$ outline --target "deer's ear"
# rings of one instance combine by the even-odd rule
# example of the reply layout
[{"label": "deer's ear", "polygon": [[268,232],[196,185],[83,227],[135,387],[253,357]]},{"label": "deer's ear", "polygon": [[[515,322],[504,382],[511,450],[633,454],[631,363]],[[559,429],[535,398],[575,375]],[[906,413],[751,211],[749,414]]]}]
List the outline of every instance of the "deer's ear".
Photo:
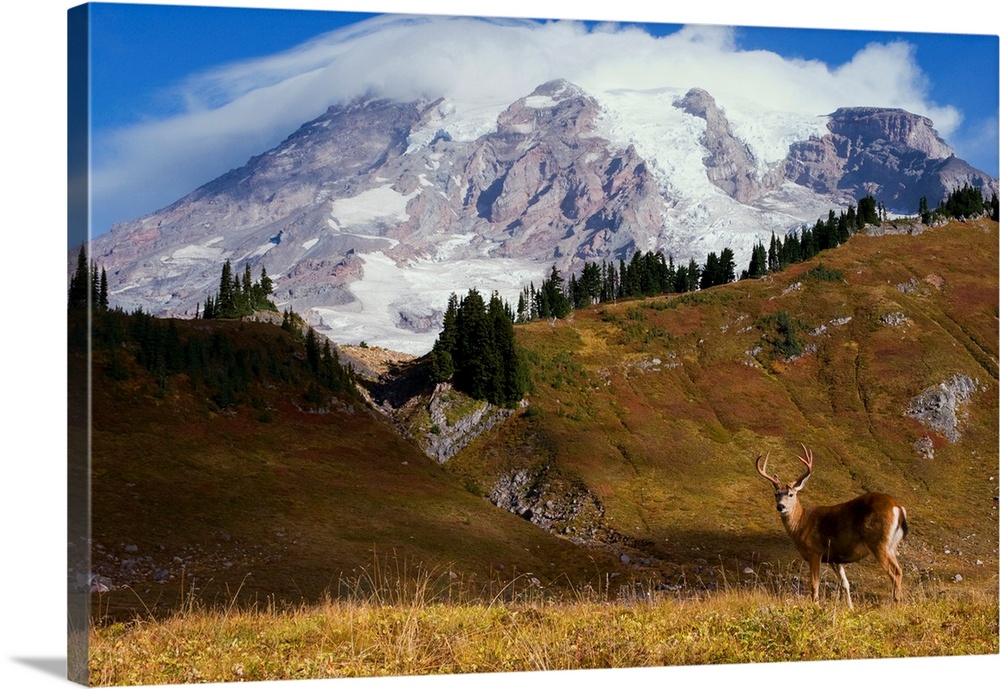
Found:
[{"label": "deer's ear", "polygon": [[796,492],[802,489],[810,477],[809,472],[795,481],[791,486]]}]

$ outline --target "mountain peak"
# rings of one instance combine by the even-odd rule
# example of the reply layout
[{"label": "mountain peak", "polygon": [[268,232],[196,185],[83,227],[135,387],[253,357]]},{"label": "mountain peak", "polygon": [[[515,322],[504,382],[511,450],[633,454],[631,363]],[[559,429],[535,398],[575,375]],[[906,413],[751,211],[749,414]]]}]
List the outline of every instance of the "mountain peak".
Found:
[{"label": "mountain peak", "polygon": [[554,264],[563,272],[577,272],[585,262],[629,260],[636,251],[660,251],[683,263],[729,247],[743,264],[757,242],[800,226],[871,193],[892,211],[916,212],[921,195],[934,205],[966,181],[994,193],[997,182],[954,158],[927,118],[886,108],[841,108],[832,114],[823,133],[813,119],[789,115],[752,121],[731,102],[724,108],[705,89],[693,88],[677,99],[674,91],[607,90],[591,93],[562,78],[543,83],[507,105],[438,99],[401,102],[371,97],[332,106],[283,141],[156,213],[122,224],[91,242],[90,256],[107,270],[112,303],[127,310],[139,308],[158,315],[191,316],[215,289],[219,266],[229,259],[237,269],[267,267],[278,308],[292,308],[340,344],[361,341],[419,355],[430,348],[450,293],[470,286],[515,302],[523,286],[541,279]]},{"label": "mountain peak", "polygon": [[574,83],[570,82],[565,79],[559,78],[544,83],[538,86],[529,96],[547,96],[552,98],[557,101],[586,95],[585,91]]},{"label": "mountain peak", "polygon": [[955,151],[940,138],[930,119],[898,108],[862,107],[842,107],[829,115],[828,133],[822,137],[792,144],[785,166],[785,177],[796,183],[853,202],[870,193],[891,212],[914,213],[922,197],[926,197],[932,207],[954,190],[968,183],[980,188],[985,198],[998,192],[997,181],[955,158]]},{"label": "mountain peak", "polygon": [[593,129],[593,122],[600,113],[600,107],[596,100],[579,87],[563,79],[557,79],[540,85],[530,94],[515,101],[498,117],[498,127],[500,132],[524,134],[554,126],[569,130],[565,133],[571,135],[584,134]]},{"label": "mountain peak", "polygon": [[899,108],[863,107],[841,107],[830,115],[829,129],[834,133],[854,139],[859,147],[870,147],[873,143],[882,141],[889,142],[897,146],[906,146],[933,159],[943,159],[954,155],[955,151],[941,139],[929,118],[911,113]]}]

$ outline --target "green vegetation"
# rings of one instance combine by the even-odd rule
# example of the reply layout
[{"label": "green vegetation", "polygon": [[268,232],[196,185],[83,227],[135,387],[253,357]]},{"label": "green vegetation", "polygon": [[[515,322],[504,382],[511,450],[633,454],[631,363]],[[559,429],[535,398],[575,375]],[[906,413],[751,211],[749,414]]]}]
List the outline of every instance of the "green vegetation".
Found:
[{"label": "green vegetation", "polygon": [[276,305],[269,298],[273,288],[272,282],[262,264],[259,281],[252,282],[250,264],[246,264],[242,278],[234,274],[229,259],[222,266],[219,289],[214,297],[207,297],[201,317],[205,319],[222,318],[239,318],[248,317],[257,311],[277,311]]},{"label": "green vegetation", "polygon": [[[723,552],[751,565],[755,554],[772,562],[790,562],[798,558],[775,516],[767,486],[753,479],[752,458],[769,449],[779,477],[796,470],[795,454],[805,442],[817,455],[817,467],[806,504],[830,504],[872,489],[893,493],[917,515],[902,557],[908,582],[931,570],[991,588],[996,539],[995,502],[997,353],[997,224],[982,219],[928,230],[916,235],[854,236],[850,242],[764,280],[749,280],[688,294],[609,303],[575,313],[572,321],[521,324],[516,331],[532,370],[532,435],[513,423],[491,432],[489,443],[474,446],[449,461],[449,468],[474,472],[480,485],[491,486],[502,476],[540,462],[580,481],[601,500],[610,542],[626,538],[642,542],[641,551],[661,563],[656,572],[671,586],[680,580],[683,563]],[[958,373],[977,380],[977,391],[961,410],[961,442],[954,443],[905,414],[915,395]],[[847,570],[856,591],[859,576],[884,587],[883,575],[871,560]],[[973,535],[977,544],[944,555],[941,543]],[[702,563],[700,578],[720,585],[719,571]],[[921,448],[933,446],[933,461]]]},{"label": "green vegetation", "polygon": [[835,282],[843,280],[843,272],[839,270],[831,269],[823,263],[821,261],[816,267],[809,270],[802,275],[803,279],[806,280],[826,282]]},{"label": "green vegetation", "polygon": [[[537,319],[564,318],[572,311],[598,304],[633,298],[687,293],[708,289],[733,282],[736,278],[734,252],[727,247],[717,254],[711,251],[702,266],[692,259],[687,265],[676,265],[672,256],[667,257],[661,252],[635,252],[629,261],[620,260],[616,269],[614,262],[586,262],[578,278],[574,273],[566,283],[555,266],[537,291],[533,283],[523,289],[518,302],[516,317],[517,323],[526,323]],[[857,211],[853,205],[838,215],[832,209],[826,219],[820,218],[812,228],[805,227],[787,234],[782,241],[772,233],[769,249],[761,243],[754,246],[748,268],[743,270],[740,279],[756,279],[810,259],[820,252],[839,246],[867,224],[879,224],[880,214],[875,199],[869,195],[860,201]]]},{"label": "green vegetation", "polygon": [[800,356],[803,352],[803,347],[797,334],[802,328],[786,311],[779,311],[762,319],[758,324],[758,328],[764,332],[764,340],[769,344],[771,358],[788,359]]},{"label": "green vegetation", "polygon": [[90,323],[91,343],[109,378],[122,382],[140,376],[139,368],[156,380],[160,395],[179,385],[190,385],[193,391],[203,394],[221,409],[249,403],[262,386],[278,383],[293,385],[304,389],[307,402],[320,406],[331,393],[352,399],[356,396],[352,372],[337,361],[327,339],[321,347],[315,332],[310,327],[304,338],[306,367],[290,353],[296,351],[278,329],[267,328],[259,341],[245,341],[222,329],[202,330],[192,328],[175,319],[158,319],[140,310],[128,314],[116,308],[94,313]]},{"label": "green vegetation", "polygon": [[106,272],[103,267],[98,275],[96,263],[88,262],[85,246],[81,246],[78,255],[78,260],[76,270],[71,278],[68,295],[68,305],[71,310],[91,307],[95,310],[100,310],[108,308],[108,284]]},{"label": "green vegetation", "polygon": [[1000,220],[1000,203],[994,193],[988,203],[984,198],[980,188],[965,184],[962,188],[954,190],[940,203],[936,210],[930,211],[926,196],[920,199],[918,214],[922,222],[926,224],[937,222],[947,219],[971,219],[985,216],[995,221]]},{"label": "green vegetation", "polygon": [[454,378],[454,387],[475,399],[484,400],[500,406],[511,407],[522,399],[527,387],[527,378],[520,353],[514,339],[513,313],[495,292],[487,305],[477,290],[473,289],[461,301],[452,293],[445,313],[443,329],[434,345],[429,358],[432,378],[439,383]]},{"label": "green vegetation", "polygon": [[[727,247],[718,254],[710,252],[701,266],[692,259],[687,265],[676,266],[672,256],[667,257],[661,252],[635,252],[629,261],[620,260],[617,269],[614,262],[586,262],[579,276],[571,275],[567,283],[554,267],[537,291],[533,283],[522,289],[515,318],[519,324],[538,319],[563,318],[571,311],[597,304],[625,299],[691,292],[727,284],[735,280],[735,263],[733,251]],[[805,226],[779,239],[773,232],[767,249],[762,242],[753,247],[748,267],[741,272],[740,279],[755,279],[784,270],[795,264],[812,259],[819,253],[840,246],[867,225],[879,225],[887,216],[884,206],[869,194],[838,214],[831,209],[826,218],[819,218],[811,228]],[[928,223],[931,217],[963,219],[989,215],[994,221],[998,219],[998,202],[995,194],[989,203],[984,202],[980,189],[966,185],[950,194],[934,214],[927,211],[927,199],[922,197],[918,214]],[[816,273],[810,279],[833,279]]]}]

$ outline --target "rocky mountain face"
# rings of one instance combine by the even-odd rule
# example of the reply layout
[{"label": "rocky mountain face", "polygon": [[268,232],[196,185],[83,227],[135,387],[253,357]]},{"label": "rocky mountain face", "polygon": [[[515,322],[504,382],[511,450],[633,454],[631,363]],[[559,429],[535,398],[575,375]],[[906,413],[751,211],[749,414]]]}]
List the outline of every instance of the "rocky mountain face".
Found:
[{"label": "rocky mountain face", "polygon": [[[491,128],[473,133],[454,104],[445,99],[401,103],[373,98],[334,106],[274,147],[156,213],[119,225],[91,242],[90,256],[107,271],[112,305],[164,315],[191,316],[217,288],[221,265],[228,258],[238,270],[248,263],[256,276],[263,265],[275,283],[274,299],[280,308],[292,308],[336,342],[368,342],[419,355],[431,347],[449,294],[475,288],[487,293],[496,290],[511,301],[530,280],[538,284],[554,264],[562,271],[578,271],[584,262],[627,259],[636,251],[661,250],[681,261],[704,261],[705,251],[732,247],[741,263],[758,240],[796,228],[871,193],[894,211],[915,212],[921,195],[932,204],[966,182],[994,193],[997,181],[956,158],[925,118],[898,110],[846,107],[828,116],[827,133],[791,144],[785,160],[769,161],[740,136],[729,115],[705,90],[693,89],[664,102],[639,93],[609,114],[609,95],[590,94],[563,80],[546,83],[499,111]],[[632,117],[677,122],[676,137],[697,131],[697,141],[679,142],[676,155],[653,149]]]},{"label": "rocky mountain face", "polygon": [[997,191],[997,181],[956,157],[954,150],[939,137],[930,120],[902,110],[858,107],[839,109],[830,115],[828,135],[793,145],[785,165],[785,176],[793,182],[849,201],[871,194],[892,212],[913,213],[922,197],[927,197],[932,208],[953,190],[968,184],[982,189],[986,198]]},{"label": "rocky mountain face", "polygon": [[474,240],[484,236],[500,246],[497,255],[545,261],[567,257],[579,260],[600,260],[617,256],[635,245],[636,235],[644,228],[656,228],[664,205],[655,178],[632,145],[623,150],[596,134],[595,123],[601,108],[595,100],[567,82],[549,82],[510,106],[498,118],[496,131],[477,140],[460,172],[462,209],[487,223]]},{"label": "rocky mountain face", "polygon": [[749,204],[760,197],[763,191],[781,186],[782,178],[772,170],[764,175],[758,175],[759,164],[751,148],[734,134],[728,120],[711,95],[702,89],[694,88],[673,105],[692,115],[705,120],[706,126],[701,142],[707,153],[703,161],[708,179],[729,196],[743,204]]}]

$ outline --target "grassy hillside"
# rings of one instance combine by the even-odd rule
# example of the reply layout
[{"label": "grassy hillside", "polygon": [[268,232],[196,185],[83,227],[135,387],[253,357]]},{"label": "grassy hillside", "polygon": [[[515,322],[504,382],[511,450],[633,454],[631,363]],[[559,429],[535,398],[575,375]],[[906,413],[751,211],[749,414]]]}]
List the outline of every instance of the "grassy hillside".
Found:
[{"label": "grassy hillside", "polygon": [[[470,594],[507,595],[520,586],[577,591],[639,580],[646,588],[690,594],[739,585],[799,588],[806,573],[779,522],[769,487],[752,469],[757,452],[771,451],[771,468],[786,480],[799,475],[800,442],[816,453],[814,474],[801,499],[808,504],[830,504],[869,490],[890,491],[907,506],[911,531],[901,553],[905,586],[932,596],[938,591],[995,595],[997,587],[997,398],[998,238],[996,222],[953,223],[916,236],[854,237],[848,244],[771,277],[689,294],[596,306],[554,323],[538,322],[516,328],[533,380],[528,406],[441,465],[425,457],[349,389],[314,394],[303,344],[272,325],[223,321],[171,322],[182,340],[199,336],[226,339],[256,367],[241,389],[220,397],[212,382],[183,373],[149,374],[135,345],[96,353],[93,370],[93,568],[112,588],[93,597],[95,613],[116,617],[179,608],[194,597],[201,603],[311,601],[363,587],[376,567],[379,581],[417,579]],[[957,375],[975,380],[976,391],[960,408],[956,435],[930,429],[906,414],[916,396]],[[883,599],[889,582],[871,560],[848,568],[856,602]],[[490,499],[522,515],[495,508]]]},{"label": "grassy hillside", "polygon": [[[907,506],[911,530],[901,555],[906,583],[997,591],[997,390],[998,242],[996,222],[955,223],[917,235],[857,236],[844,246],[762,280],[746,281],[687,295],[605,304],[574,313],[567,321],[531,323],[516,330],[533,370],[529,412],[485,437],[448,464],[485,493],[519,468],[583,485],[604,509],[601,539],[666,586],[683,588],[767,576],[793,579],[807,575],[780,524],[769,487],[753,470],[756,453],[771,451],[770,467],[785,481],[800,475],[801,442],[816,454],[813,476],[801,499],[808,505],[840,502],[870,489],[893,493]],[[976,392],[960,407],[956,441],[906,415],[917,394],[961,374],[976,381]],[[847,569],[858,595],[885,597],[888,580],[871,559]]]},{"label": "grassy hillside", "polygon": [[188,372],[155,375],[139,364],[142,343],[127,341],[95,353],[93,366],[92,499],[92,569],[111,590],[92,594],[95,615],[126,618],[159,610],[176,611],[194,599],[200,604],[308,602],[361,585],[373,575],[432,579],[441,586],[492,592],[527,572],[543,586],[568,574],[580,581],[608,575],[617,563],[543,532],[467,491],[456,477],[416,451],[348,389],[316,399],[303,345],[272,324],[229,321],[170,321],[182,344],[201,337],[224,345],[252,373],[246,385],[222,401],[210,379],[196,384]]}]

